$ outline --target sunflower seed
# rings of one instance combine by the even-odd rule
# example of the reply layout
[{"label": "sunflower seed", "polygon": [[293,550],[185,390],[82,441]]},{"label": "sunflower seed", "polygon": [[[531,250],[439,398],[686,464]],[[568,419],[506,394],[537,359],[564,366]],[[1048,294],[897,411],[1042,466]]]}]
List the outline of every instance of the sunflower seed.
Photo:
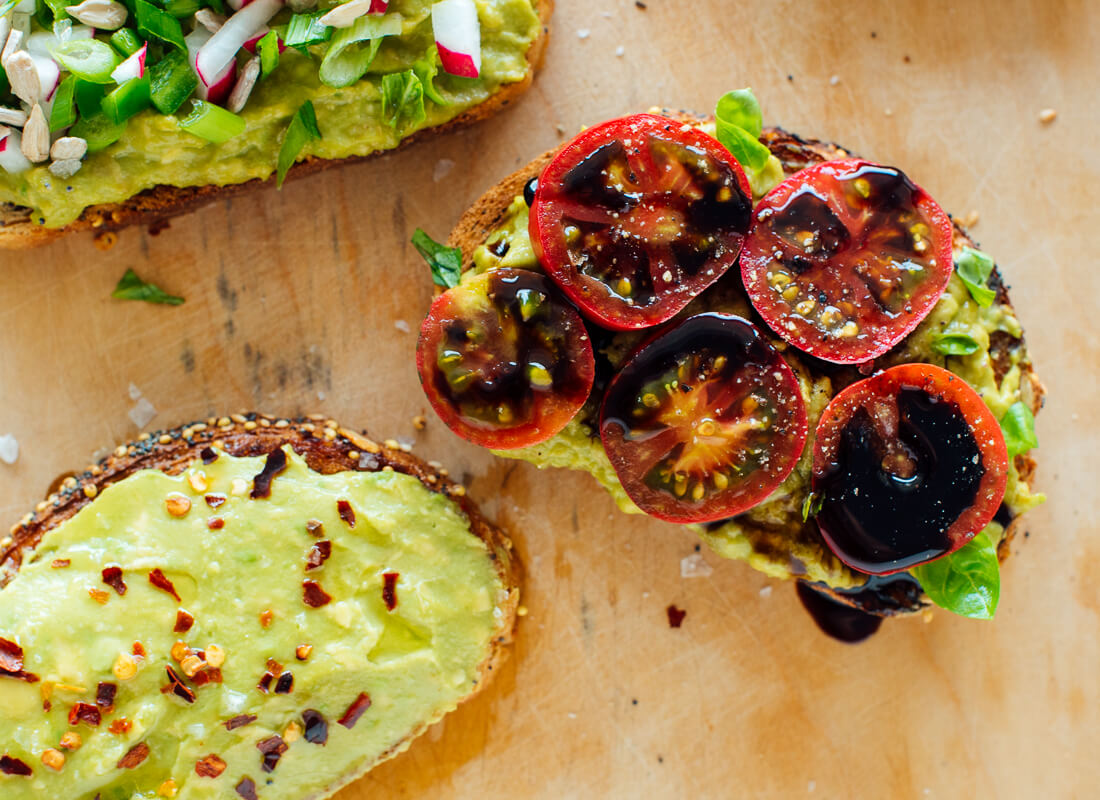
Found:
[{"label": "sunflower seed", "polygon": [[3,107],[0,107],[0,124],[22,128],[26,123],[27,119],[27,115],[23,110]]},{"label": "sunflower seed", "polygon": [[237,83],[229,96],[227,103],[228,110],[234,113],[239,113],[245,106],[261,72],[261,65],[259,57],[253,57],[246,64],[242,71]]},{"label": "sunflower seed", "polygon": [[63,137],[54,142],[50,150],[50,156],[54,161],[79,160],[83,158],[87,151],[87,141],[79,137]]},{"label": "sunflower seed", "polygon": [[128,18],[128,9],[123,5],[113,0],[85,0],[78,5],[70,6],[65,9],[68,14],[79,21],[94,28],[113,31],[121,28]]},{"label": "sunflower seed", "polygon": [[0,54],[0,63],[6,71],[8,62],[11,58],[21,48],[24,37],[24,33],[20,30],[13,27]]},{"label": "sunflower seed", "polygon": [[21,147],[24,156],[33,163],[40,163],[45,161],[49,158],[50,146],[50,136],[49,127],[41,107],[38,103],[35,103],[23,131],[23,136]]},{"label": "sunflower seed", "polygon": [[372,0],[352,0],[334,8],[320,18],[320,24],[339,28],[350,27],[357,19],[367,14],[372,6]]},{"label": "sunflower seed", "polygon": [[215,33],[227,22],[225,17],[216,13],[210,9],[204,8],[195,13],[195,21],[200,25],[211,33]]},{"label": "sunflower seed", "polygon": [[54,160],[49,166],[49,172],[59,178],[66,179],[70,178],[74,175],[82,168],[82,162],[78,159]]},{"label": "sunflower seed", "polygon": [[12,54],[4,64],[8,77],[12,92],[23,101],[30,105],[37,104],[41,96],[41,83],[32,57],[27,51],[19,51]]}]

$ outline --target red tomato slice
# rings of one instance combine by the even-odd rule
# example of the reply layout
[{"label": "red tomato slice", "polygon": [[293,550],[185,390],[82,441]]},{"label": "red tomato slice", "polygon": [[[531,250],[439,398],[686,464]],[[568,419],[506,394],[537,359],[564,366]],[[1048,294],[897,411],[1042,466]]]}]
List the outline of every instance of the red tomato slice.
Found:
[{"label": "red tomato slice", "polygon": [[998,421],[976,392],[959,377],[940,367],[915,363],[893,367],[848,387],[831,401],[818,424],[814,446],[813,489],[821,505],[815,520],[830,549],[844,562],[860,572],[883,575],[898,572],[953,552],[971,539],[993,519],[1004,497],[1008,470],[1007,450]]},{"label": "red tomato slice", "polygon": [[770,327],[792,345],[816,357],[836,363],[861,363],[877,357],[894,347],[927,316],[948,285],[953,269],[953,224],[938,204],[901,171],[854,158],[813,165],[788,178],[760,201],[741,258],[742,278],[752,303]]},{"label": "red tomato slice", "polygon": [[593,350],[582,319],[571,305],[559,298],[552,284],[536,271],[499,269],[474,277],[438,296],[421,328],[417,354],[417,364],[422,386],[434,410],[454,432],[477,445],[497,449],[519,448],[544,441],[559,432],[583,406],[592,388],[595,371]]},{"label": "red tomato slice", "polygon": [[751,191],[741,166],[717,140],[695,128],[657,115],[640,114],[605,123],[586,130],[563,148],[540,175],[528,224],[536,255],[548,273],[589,318],[607,328],[622,330],[650,327],[670,319],[735,263],[751,219]]},{"label": "red tomato slice", "polygon": [[750,323],[736,316],[706,312],[684,320],[642,345],[609,383],[601,411],[601,441],[626,492],[643,511],[662,519],[683,523],[706,522],[733,516],[763,501],[792,471],[803,449],[807,434],[806,412],[800,387],[791,368]]}]

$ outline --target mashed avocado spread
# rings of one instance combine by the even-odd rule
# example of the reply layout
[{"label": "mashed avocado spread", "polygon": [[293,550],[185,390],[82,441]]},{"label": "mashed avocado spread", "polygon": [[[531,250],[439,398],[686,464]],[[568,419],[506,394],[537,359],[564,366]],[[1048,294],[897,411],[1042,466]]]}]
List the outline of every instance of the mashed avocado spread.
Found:
[{"label": "mashed avocado spread", "polygon": [[[274,479],[268,499],[250,499],[253,480],[264,467],[264,458],[221,457],[174,476],[143,470],[112,486],[72,518],[47,533],[32,558],[0,593],[0,666],[9,665],[12,643],[23,649],[23,669],[39,679],[34,683],[0,675],[0,796],[6,800],[254,797],[293,800],[316,797],[404,745],[405,739],[449,711],[474,689],[507,593],[484,543],[470,532],[468,519],[452,501],[427,489],[414,477],[390,471],[319,475],[287,447],[288,468]],[[303,587],[312,580],[324,595]]]},{"label": "mashed avocado spread", "polygon": [[[336,88],[321,83],[317,67],[330,44],[313,45],[307,55],[288,47],[282,54],[274,72],[258,82],[241,115],[245,122],[245,131],[218,145],[180,128],[187,106],[174,115],[163,115],[151,108],[128,120],[123,137],[105,149],[87,156],[79,172],[67,179],[56,177],[42,164],[14,176],[0,169],[0,202],[32,208],[34,222],[57,228],[73,222],[89,205],[120,202],[156,185],[191,186],[235,184],[272,176],[289,123],[306,100],[313,103],[322,139],[309,141],[297,156],[339,159],[391,149],[420,129],[441,125],[491,97],[502,85],[522,81],[528,72],[527,54],[540,29],[536,0],[476,0],[481,33],[482,68],[478,79],[455,77],[440,71],[432,80],[438,103],[425,91],[423,120],[405,114],[393,125],[383,112],[382,77],[404,72],[426,59],[439,66],[431,22],[431,0],[391,0],[387,14],[400,14],[402,33],[385,37],[365,76],[351,86]],[[276,30],[291,16],[288,9],[272,20]]]}]

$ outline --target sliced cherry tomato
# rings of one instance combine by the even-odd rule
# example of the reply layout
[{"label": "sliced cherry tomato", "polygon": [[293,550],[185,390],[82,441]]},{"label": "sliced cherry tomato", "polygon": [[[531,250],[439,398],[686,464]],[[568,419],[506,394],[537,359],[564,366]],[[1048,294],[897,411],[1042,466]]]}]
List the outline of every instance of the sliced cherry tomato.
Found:
[{"label": "sliced cherry tomato", "polygon": [[675,522],[706,522],[733,516],[763,501],[792,471],[803,449],[807,434],[807,418],[801,390],[792,370],[773,347],[748,321],[732,315],[705,313],[688,318],[642,345],[619,371],[607,389],[601,412],[601,440],[623,487],[638,506],[651,515]]},{"label": "sliced cherry tomato", "polygon": [[959,377],[940,367],[915,363],[893,367],[850,386],[834,397],[819,421],[814,447],[813,489],[821,504],[816,520],[821,533],[836,556],[855,569],[869,574],[889,574],[941,557],[964,545],[993,519],[1004,497],[1009,457],[997,419],[974,390]]},{"label": "sliced cherry tomato", "polygon": [[896,345],[924,319],[946,289],[953,269],[951,220],[938,204],[899,170],[854,158],[813,165],[788,178],[760,201],[741,258],[742,278],[752,303],[770,327],[791,344],[816,357],[836,363],[860,363],[878,357]]},{"label": "sliced cherry tomato", "polygon": [[539,177],[529,222],[535,252],[545,269],[589,318],[606,327],[621,330],[649,327],[670,319],[735,263],[751,219],[751,191],[741,166],[716,139],[691,126],[656,115],[640,114],[605,123],[586,130],[558,153]]},{"label": "sliced cherry tomato", "polygon": [[422,326],[418,346],[417,363],[422,385],[434,410],[455,433],[481,446],[499,449],[519,448],[544,441],[560,431],[584,404],[592,388],[595,368],[593,350],[582,319],[574,308],[558,296],[551,282],[535,271],[497,269],[468,280],[438,296]]}]

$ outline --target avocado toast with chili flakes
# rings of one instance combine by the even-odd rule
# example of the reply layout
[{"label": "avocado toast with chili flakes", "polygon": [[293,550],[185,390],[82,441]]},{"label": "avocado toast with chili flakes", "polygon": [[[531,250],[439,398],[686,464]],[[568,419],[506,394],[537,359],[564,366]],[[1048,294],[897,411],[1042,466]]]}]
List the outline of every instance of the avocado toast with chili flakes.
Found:
[{"label": "avocado toast with chili flakes", "polygon": [[446,471],[320,417],[290,421],[261,415],[234,415],[143,437],[66,481],[3,538],[0,560],[0,604],[17,603],[0,623],[0,692],[5,708],[0,759],[0,792],[5,797],[130,797],[136,793],[188,797],[323,798],[404,749],[428,726],[483,688],[508,652],[519,598],[519,567],[506,536],[486,520]]},{"label": "avocado toast with chili flakes", "polygon": [[[826,545],[813,520],[810,505],[810,470],[813,447],[808,444],[793,472],[765,502],[732,518],[692,526],[719,555],[745,560],[770,576],[806,580],[841,602],[884,616],[914,612],[930,604],[920,584],[907,575],[870,578],[849,568]],[[998,417],[1015,403],[1035,414],[1041,408],[1044,389],[1034,370],[1005,284],[995,267],[987,282],[994,297],[988,309],[974,304],[960,278],[953,276],[945,294],[917,329],[873,364],[875,369],[916,361],[949,366],[977,387]],[[542,155],[492,188],[463,215],[446,243],[460,251],[464,276],[497,268],[540,269],[527,236],[527,211],[532,195],[524,190],[562,150],[558,148]],[[523,459],[542,467],[556,466],[588,471],[611,492],[625,512],[640,513],[623,489],[600,440],[600,393],[639,341],[637,332],[607,334],[589,326],[598,360],[593,396],[561,432],[544,442],[521,449],[497,449],[498,455]],[[737,269],[732,269],[676,318],[715,310],[735,313],[752,321],[782,353],[803,388],[811,433],[830,398],[872,371],[828,362],[801,353],[775,337],[748,301]],[[1026,448],[1011,459],[1006,498],[990,528],[997,555],[1003,560],[1019,527],[1018,515],[1042,500],[1029,490],[1036,463]],[[836,144],[798,137],[778,128],[767,128],[758,136],[782,171],[772,185],[804,168],[828,161],[850,158],[850,152]],[[977,354],[964,360],[932,351],[930,341],[942,331],[968,331],[983,345]],[[712,129],[714,118],[662,109],[658,113],[684,124]],[[953,222],[951,246],[957,256],[977,246],[961,226]]]}]

